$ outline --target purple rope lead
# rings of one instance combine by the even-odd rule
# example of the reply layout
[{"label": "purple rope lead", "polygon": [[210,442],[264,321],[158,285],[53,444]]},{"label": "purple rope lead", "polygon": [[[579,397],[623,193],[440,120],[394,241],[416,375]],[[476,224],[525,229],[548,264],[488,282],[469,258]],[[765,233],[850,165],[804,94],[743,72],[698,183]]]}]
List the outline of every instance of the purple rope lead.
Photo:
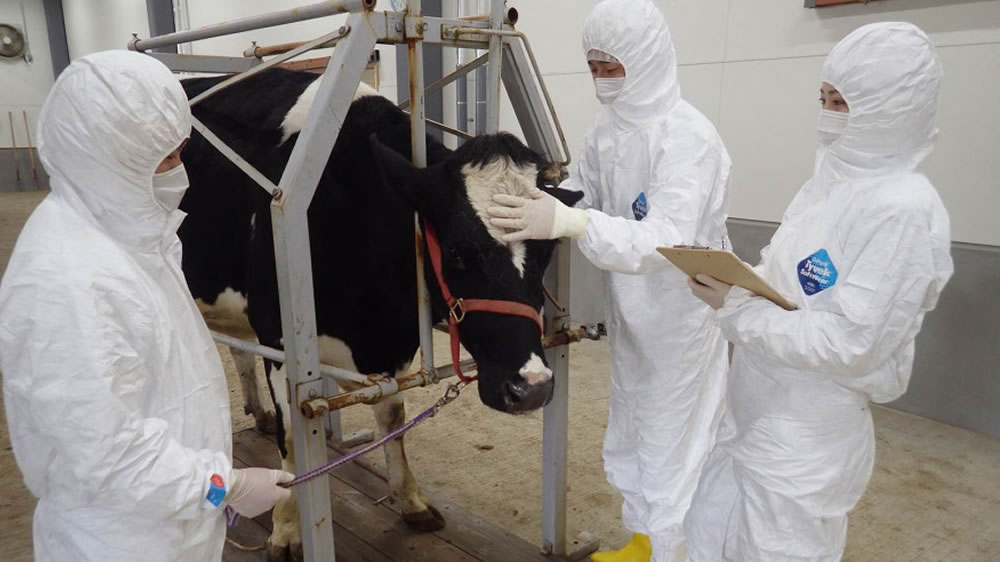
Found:
[{"label": "purple rope lead", "polygon": [[425,419],[433,416],[438,408],[436,404],[398,428],[384,435],[377,440],[323,465],[298,476],[290,482],[279,483],[278,486],[288,488],[310,481],[384,445],[388,441],[395,439]]},{"label": "purple rope lead", "polygon": [[[433,416],[445,405],[455,400],[459,396],[460,390],[465,386],[464,382],[456,384],[449,385],[444,394],[436,403],[403,425],[384,435],[377,440],[312,470],[295,477],[292,481],[278,484],[281,488],[289,488],[312,480],[360,457],[382,446],[386,443],[401,436],[401,435],[426,419]],[[239,519],[239,515],[231,506],[227,505],[224,510],[228,527],[235,527]]]}]

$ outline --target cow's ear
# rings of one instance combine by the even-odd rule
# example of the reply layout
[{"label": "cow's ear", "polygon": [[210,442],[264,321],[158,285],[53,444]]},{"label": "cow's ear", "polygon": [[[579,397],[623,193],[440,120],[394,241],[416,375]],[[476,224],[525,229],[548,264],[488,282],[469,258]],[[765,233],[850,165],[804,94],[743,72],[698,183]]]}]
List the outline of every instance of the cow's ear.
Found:
[{"label": "cow's ear", "polygon": [[378,172],[386,186],[416,210],[421,210],[429,200],[431,187],[436,183],[429,177],[437,173],[436,167],[419,169],[403,156],[380,141],[375,134],[369,135],[369,141]]},{"label": "cow's ear", "polygon": [[554,197],[567,206],[572,207],[582,199],[584,195],[582,191],[574,191],[556,187],[545,186],[541,189]]}]

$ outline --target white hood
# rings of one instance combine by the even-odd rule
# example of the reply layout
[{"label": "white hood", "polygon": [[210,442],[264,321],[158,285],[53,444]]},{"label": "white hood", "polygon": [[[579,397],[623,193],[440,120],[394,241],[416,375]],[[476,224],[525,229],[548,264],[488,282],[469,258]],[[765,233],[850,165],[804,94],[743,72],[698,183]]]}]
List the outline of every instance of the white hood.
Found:
[{"label": "white hood", "polygon": [[937,136],[936,117],[938,96],[943,73],[940,62],[928,37],[913,24],[892,22],[866,25],[851,33],[831,51],[823,66],[822,79],[838,89],[850,109],[848,125],[842,136],[830,145],[822,159],[821,169],[826,168],[838,177],[859,177],[914,170],[931,151]]},{"label": "white hood", "polygon": [[190,135],[191,116],[186,96],[177,78],[161,63],[148,56],[128,51],[107,51],[77,59],[59,76],[42,109],[38,126],[38,144],[40,157],[50,177],[53,194],[65,200],[84,218],[93,220],[116,241],[128,247],[147,249],[158,247],[161,237],[171,235],[178,222],[170,219],[170,212],[154,198],[151,179],[158,164]]},{"label": "white hood", "polygon": [[596,6],[585,21],[583,35],[583,53],[596,49],[617,58],[625,68],[626,78],[621,92],[612,103],[602,107],[601,111],[608,111],[617,127],[626,130],[635,129],[647,125],[650,119],[664,115],[676,105],[681,97],[677,80],[676,55],[664,17],[651,0],[605,0]]}]

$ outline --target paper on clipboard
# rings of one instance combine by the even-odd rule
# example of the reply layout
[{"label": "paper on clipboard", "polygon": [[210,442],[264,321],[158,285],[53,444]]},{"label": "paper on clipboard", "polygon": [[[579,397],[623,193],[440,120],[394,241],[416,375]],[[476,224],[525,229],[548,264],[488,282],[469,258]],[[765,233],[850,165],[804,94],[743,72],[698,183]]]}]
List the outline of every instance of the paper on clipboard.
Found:
[{"label": "paper on clipboard", "polygon": [[730,251],[704,248],[676,247],[658,247],[657,251],[692,278],[699,274],[705,274],[728,284],[742,287],[777,304],[786,310],[796,310],[798,307],[780,294],[753,271],[751,267]]}]

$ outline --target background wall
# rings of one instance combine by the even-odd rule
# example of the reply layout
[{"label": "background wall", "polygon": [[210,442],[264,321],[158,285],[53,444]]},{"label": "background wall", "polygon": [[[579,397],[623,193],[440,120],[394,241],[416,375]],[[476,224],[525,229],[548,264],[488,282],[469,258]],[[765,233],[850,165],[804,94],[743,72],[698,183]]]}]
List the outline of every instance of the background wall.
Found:
[{"label": "background wall", "polygon": [[[1000,228],[991,216],[1000,205],[1000,105],[993,100],[1000,81],[1000,0],[882,0],[870,3],[808,10],[797,0],[656,0],[670,25],[679,58],[682,95],[715,123],[734,160],[731,216],[777,222],[788,202],[811,172],[816,142],[815,128],[822,61],[834,44],[858,26],[879,21],[910,21],[922,27],[936,44],[946,72],[940,107],[939,125],[942,132],[937,148],[923,167],[938,189],[953,218],[953,238],[957,241],[1000,246]],[[595,1],[549,0],[542,2],[512,2],[522,15],[517,27],[529,35],[575,153],[597,105],[580,44],[583,21]]]},{"label": "background wall", "polygon": [[[17,146],[25,147],[27,139],[21,111],[27,111],[30,122],[33,126],[42,102],[53,81],[52,70],[44,13],[41,0],[27,0],[23,3],[27,25],[28,48],[33,56],[33,62],[29,63],[20,58],[14,59],[0,59],[0,148],[7,148],[11,146],[11,131],[7,113],[11,111],[14,117],[14,130]],[[0,0],[0,22],[22,28],[22,18],[20,4],[17,0]],[[0,169],[5,168],[4,163],[0,163]]]},{"label": "background wall", "polygon": [[[894,20],[912,21],[927,31],[938,48],[946,73],[939,114],[940,141],[924,167],[941,194],[952,218],[956,273],[937,310],[927,318],[910,393],[895,405],[901,408],[1000,436],[1000,417],[994,405],[1000,394],[996,379],[999,358],[995,342],[1000,329],[1000,308],[992,305],[1000,277],[1000,227],[992,217],[1000,205],[1000,103],[995,102],[1000,86],[1000,0],[888,0],[812,10],[802,7],[802,0],[656,0],[670,23],[680,62],[679,74],[683,95],[716,124],[734,160],[731,231],[738,250],[750,261],[768,238],[787,203],[810,173],[816,144],[817,91],[823,59],[831,47],[850,31],[866,23]],[[518,28],[528,33],[576,158],[584,134],[598,106],[579,43],[584,20],[595,0],[508,0],[522,13]],[[32,127],[53,78],[41,0],[24,0],[33,63],[0,60],[0,190],[12,168],[9,157],[10,131],[5,112],[27,110]],[[145,2],[138,0],[62,0],[71,58],[99,50],[124,47],[132,32],[149,36]],[[317,37],[340,26],[344,15],[196,43],[192,53],[239,56],[253,39],[261,45]],[[311,0],[187,0],[189,23],[194,27],[303,4]],[[603,321],[601,276],[578,253],[574,255],[573,310],[579,321]],[[395,55],[390,47],[382,47],[381,91],[394,100],[396,96]],[[22,23],[18,0],[0,0],[0,22]],[[516,132],[518,128],[508,105],[503,113],[502,128]],[[457,14],[459,0],[442,0],[445,14]],[[26,144],[22,123],[14,122],[19,146]],[[458,57],[445,51],[445,73]],[[389,9],[389,0],[380,0],[378,9]],[[464,0],[466,10],[480,2]],[[447,90],[444,99],[454,100],[454,91]]]}]

